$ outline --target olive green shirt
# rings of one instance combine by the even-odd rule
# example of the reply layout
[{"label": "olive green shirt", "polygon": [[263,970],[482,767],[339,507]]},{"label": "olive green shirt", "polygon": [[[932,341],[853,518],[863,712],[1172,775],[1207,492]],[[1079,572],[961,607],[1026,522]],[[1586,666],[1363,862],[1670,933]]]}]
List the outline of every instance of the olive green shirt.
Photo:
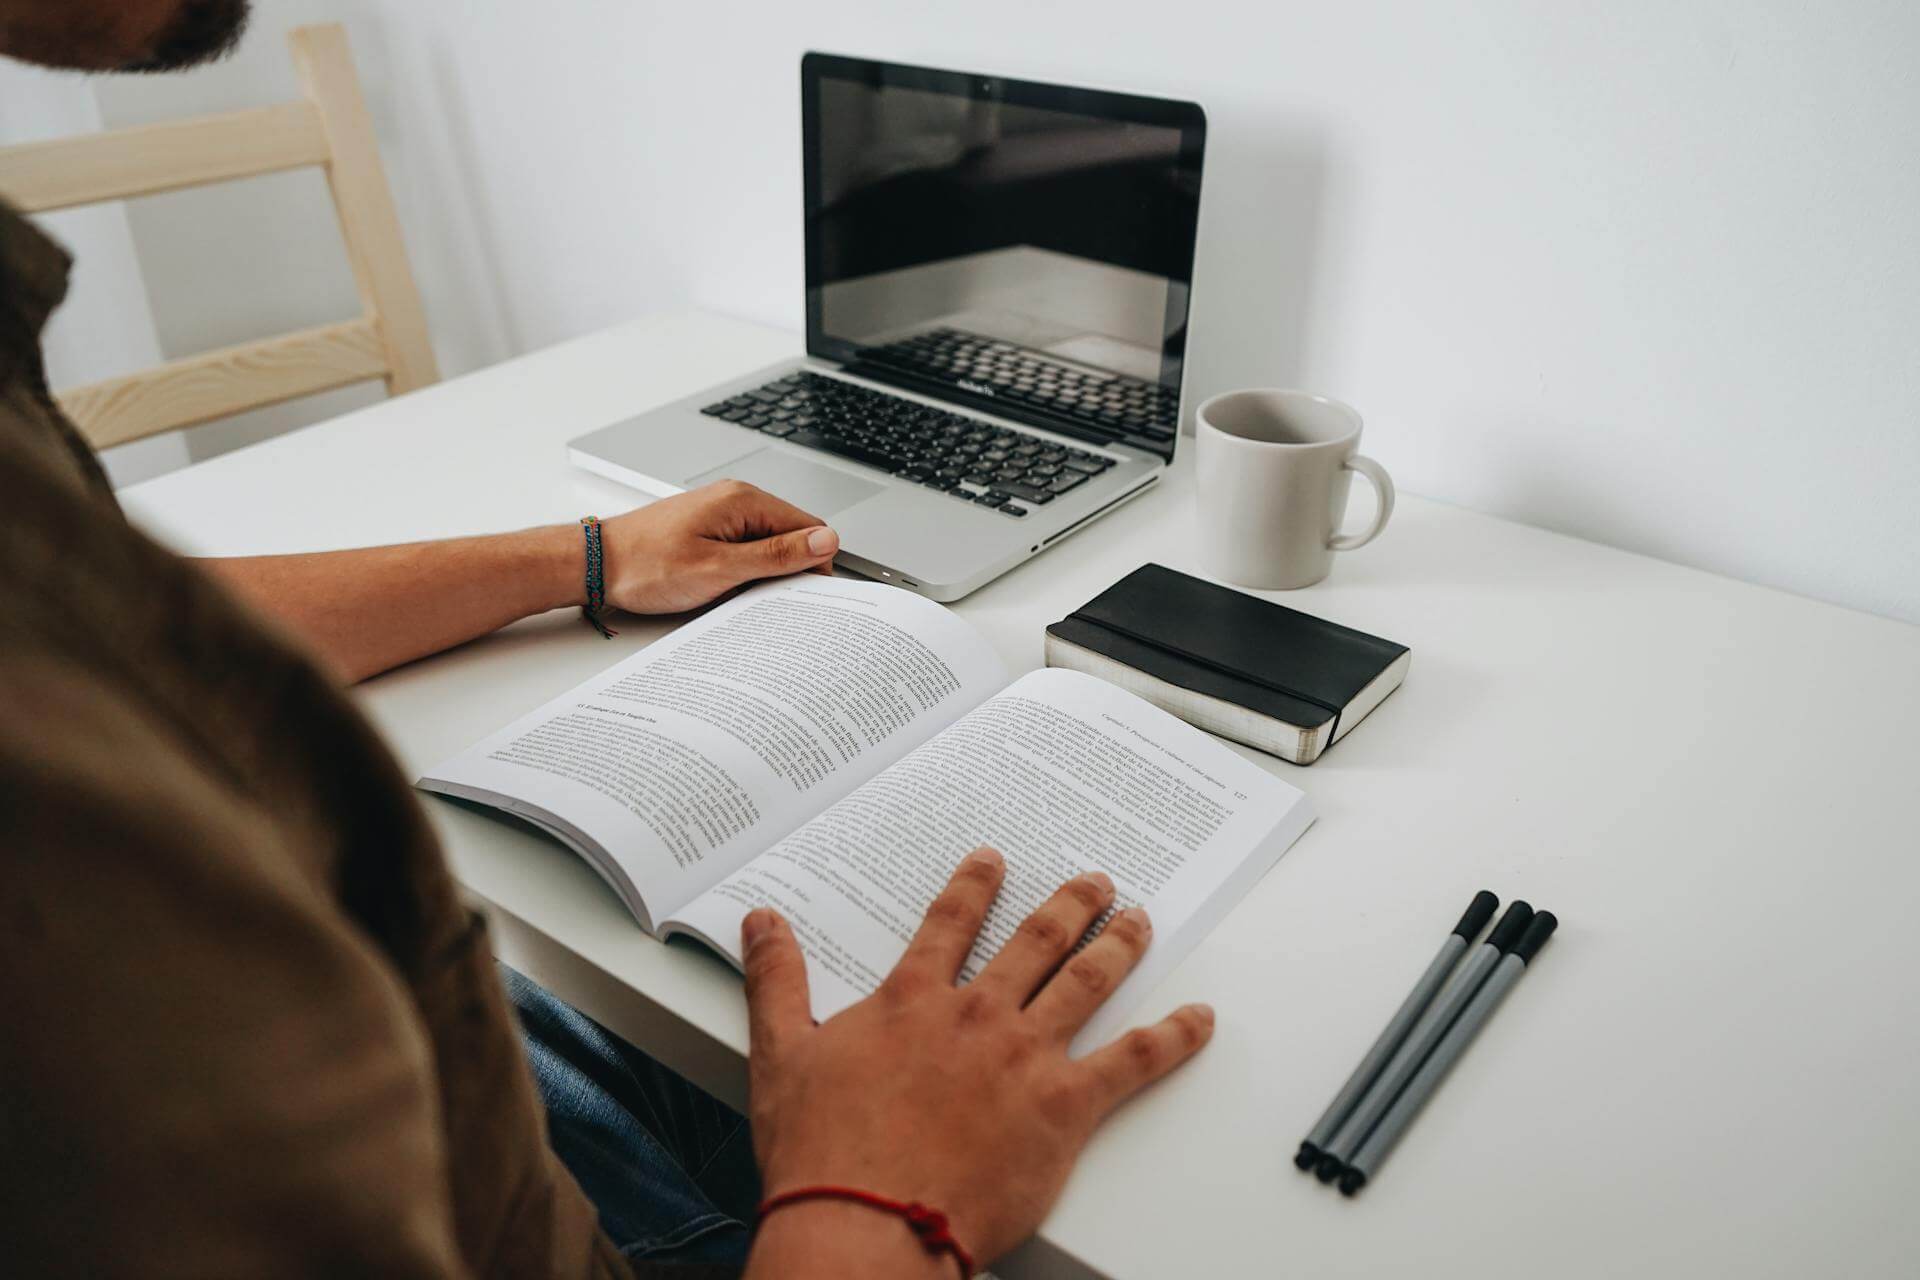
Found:
[{"label": "olive green shirt", "polygon": [[374,731],[317,666],[203,574],[126,524],[93,457],[49,398],[38,349],[41,325],[65,292],[66,254],[0,206],[0,1260],[8,1274],[239,1276],[626,1276],[584,1195],[547,1148],[543,1118],[479,920],[464,908],[414,795]]}]

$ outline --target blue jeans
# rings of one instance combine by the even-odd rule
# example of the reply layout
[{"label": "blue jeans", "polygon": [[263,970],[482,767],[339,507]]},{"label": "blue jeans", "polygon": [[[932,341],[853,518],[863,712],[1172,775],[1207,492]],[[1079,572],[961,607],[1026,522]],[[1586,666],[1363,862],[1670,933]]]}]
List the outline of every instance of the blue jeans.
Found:
[{"label": "blue jeans", "polygon": [[501,976],[521,1024],[523,1042],[547,1113],[551,1146],[597,1208],[602,1228],[627,1258],[696,1263],[744,1263],[760,1193],[747,1121],[517,972],[501,964]]}]

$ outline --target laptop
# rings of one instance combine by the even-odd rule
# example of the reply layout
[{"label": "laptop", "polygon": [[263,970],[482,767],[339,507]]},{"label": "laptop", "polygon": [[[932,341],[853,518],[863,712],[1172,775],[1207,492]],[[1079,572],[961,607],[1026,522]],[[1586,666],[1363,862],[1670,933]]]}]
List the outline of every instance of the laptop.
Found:
[{"label": "laptop", "polygon": [[831,524],[842,538],[837,564],[943,601],[959,599],[1155,485],[1173,458],[1178,435],[1205,127],[1203,110],[1191,103],[811,53],[802,58],[806,354],[577,438],[569,447],[575,465],[651,493],[670,494],[728,477],[754,483]]}]

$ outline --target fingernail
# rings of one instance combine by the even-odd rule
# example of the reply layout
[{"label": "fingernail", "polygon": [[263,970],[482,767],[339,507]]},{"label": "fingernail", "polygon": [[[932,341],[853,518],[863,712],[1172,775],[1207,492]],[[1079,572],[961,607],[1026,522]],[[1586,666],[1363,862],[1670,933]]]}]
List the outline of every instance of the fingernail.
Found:
[{"label": "fingernail", "polygon": [[1215,1020],[1215,1012],[1211,1005],[1204,1003],[1196,1003],[1188,1006],[1189,1010],[1205,1024],[1211,1026]]},{"label": "fingernail", "polygon": [[1144,907],[1129,907],[1120,913],[1116,919],[1125,919],[1138,926],[1145,934],[1151,934],[1153,925]]},{"label": "fingernail", "polygon": [[807,544],[810,554],[817,556],[824,556],[837,550],[839,544],[837,535],[831,528],[822,527],[811,530],[807,537]]},{"label": "fingernail", "polygon": [[1097,887],[1104,896],[1111,897],[1115,891],[1115,884],[1108,875],[1102,871],[1096,870],[1087,874],[1087,879]]},{"label": "fingernail", "polygon": [[995,866],[1004,866],[1004,857],[996,850],[987,846],[982,846],[969,853],[965,860]]},{"label": "fingernail", "polygon": [[750,913],[743,922],[742,930],[745,949],[750,950],[762,939],[766,936],[773,926],[774,914],[770,909],[760,908]]}]

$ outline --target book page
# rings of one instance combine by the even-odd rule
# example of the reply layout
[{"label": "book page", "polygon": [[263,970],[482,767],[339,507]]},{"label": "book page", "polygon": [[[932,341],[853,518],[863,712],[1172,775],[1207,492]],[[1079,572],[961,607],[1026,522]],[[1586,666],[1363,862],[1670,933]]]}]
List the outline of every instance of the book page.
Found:
[{"label": "book page", "polygon": [[422,788],[494,805],[529,819],[587,856],[649,927],[976,705],[1005,681],[1004,667],[981,636],[943,607],[890,585],[811,576],[762,585],[745,592],[431,770],[416,783]]},{"label": "book page", "polygon": [[1122,690],[1080,673],[1053,669],[1028,674],[704,894],[667,925],[696,934],[738,963],[738,923],[755,906],[774,906],[791,922],[807,953],[815,1016],[824,1020],[873,990],[902,953],[926,909],[966,852],[985,843],[1006,855],[1006,880],[962,975],[970,979],[1032,910],[1072,875],[1101,868],[1115,880],[1118,908],[1144,904],[1154,919],[1155,939],[1146,956],[1075,1042],[1076,1054],[1110,1037],[1125,1025],[1139,1000],[1258,879],[1313,820],[1306,796],[1200,732]]}]

